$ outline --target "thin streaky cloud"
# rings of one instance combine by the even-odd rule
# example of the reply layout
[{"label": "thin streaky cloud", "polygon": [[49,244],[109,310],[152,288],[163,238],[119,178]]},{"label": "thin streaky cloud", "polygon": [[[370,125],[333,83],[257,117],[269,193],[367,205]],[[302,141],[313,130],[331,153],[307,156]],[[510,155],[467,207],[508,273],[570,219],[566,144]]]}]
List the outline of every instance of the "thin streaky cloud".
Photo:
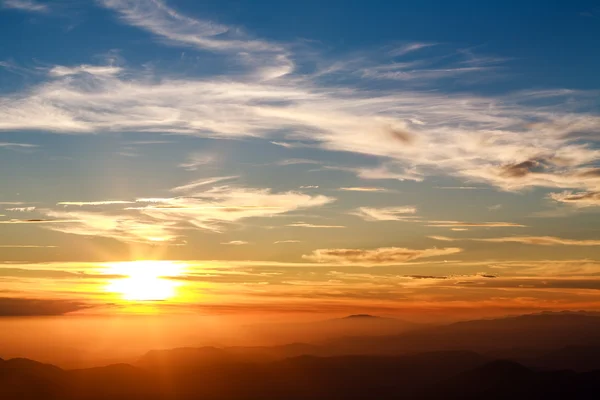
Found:
[{"label": "thin streaky cloud", "polygon": [[196,189],[200,187],[209,185],[227,180],[237,179],[240,176],[224,176],[220,177],[217,177],[201,179],[190,183],[185,185],[179,186],[171,189],[172,192],[188,192],[192,190]]},{"label": "thin streaky cloud", "polygon": [[378,187],[342,187],[337,190],[343,191],[360,192],[388,192],[389,190],[384,188]]},{"label": "thin streaky cloud", "polygon": [[386,207],[382,208],[366,207],[360,207],[351,214],[358,216],[367,221],[396,221],[415,220],[413,214],[417,213],[417,208],[413,206],[399,206],[395,207]]},{"label": "thin streaky cloud", "polygon": [[437,43],[419,42],[413,42],[415,43],[410,43],[400,46],[395,49],[390,51],[389,54],[393,57],[399,57],[407,54],[413,52],[429,47],[437,45]]},{"label": "thin streaky cloud", "polygon": [[115,205],[132,204],[136,203],[132,201],[116,200],[108,200],[106,201],[84,201],[80,202],[74,201],[65,201],[56,203],[57,205],[68,206],[77,206],[81,207],[86,206],[92,206]]},{"label": "thin streaky cloud", "polygon": [[531,245],[552,246],[556,245],[575,246],[600,246],[600,240],[583,240],[571,239],[549,236],[514,236],[490,238],[452,238],[450,237],[433,235],[428,237],[435,240],[451,242],[456,241],[476,241],[494,243],[518,243]]},{"label": "thin streaky cloud", "polygon": [[40,147],[34,144],[22,143],[1,142],[0,143],[0,148],[33,148]]},{"label": "thin streaky cloud", "polygon": [[6,208],[5,211],[22,212],[31,212],[35,210],[37,208],[34,206],[29,206],[27,207],[20,207]]},{"label": "thin streaky cloud", "polygon": [[39,248],[56,248],[59,246],[49,245],[0,245],[0,248],[22,248],[26,249]]},{"label": "thin streaky cloud", "polygon": [[250,243],[246,241],[236,240],[231,240],[233,241],[225,242],[221,242],[222,245],[232,245],[236,246],[241,245],[246,245]]},{"label": "thin streaky cloud", "polygon": [[302,222],[294,222],[296,223],[287,224],[286,226],[290,227],[311,228],[325,228],[323,229],[332,228],[345,228],[345,226],[337,225],[314,224]]},{"label": "thin streaky cloud", "polygon": [[87,73],[99,77],[103,76],[107,77],[119,74],[123,69],[119,67],[113,66],[106,66],[84,65],[80,65],[73,67],[59,66],[55,66],[50,69],[48,73],[50,76],[57,77],[66,77],[71,75],[75,75],[83,73]]},{"label": "thin streaky cloud", "polygon": [[416,259],[449,255],[460,253],[463,250],[459,248],[441,248],[419,249],[413,249],[393,247],[386,248],[366,249],[321,249],[315,250],[309,255],[304,255],[303,258],[314,262],[349,264],[360,265],[392,265],[409,261]]},{"label": "thin streaky cloud", "polygon": [[301,243],[301,241],[297,240],[282,240],[280,241],[276,241],[272,243],[275,244],[288,244],[297,243]]},{"label": "thin streaky cloud", "polygon": [[470,239],[473,240],[487,242],[502,243],[506,243],[510,242],[534,245],[551,246],[555,245],[578,246],[600,246],[600,240],[578,240],[547,236],[523,236],[521,237],[510,237],[486,238]]},{"label": "thin streaky cloud", "polygon": [[32,12],[42,13],[46,13],[50,12],[50,8],[45,4],[40,3],[34,0],[3,0],[0,4],[5,8],[15,9]]},{"label": "thin streaky cloud", "polygon": [[466,228],[475,227],[499,228],[506,227],[526,227],[526,225],[516,223],[508,222],[477,222],[455,221],[427,221],[427,226],[436,227],[468,227]]},{"label": "thin streaky cloud", "polygon": [[117,12],[122,20],[128,24],[147,31],[174,44],[197,47],[214,51],[268,51],[279,52],[283,50],[282,46],[267,42],[251,39],[240,33],[239,29],[235,29],[225,25],[186,16],[169,7],[162,0],[98,0],[99,4]]}]

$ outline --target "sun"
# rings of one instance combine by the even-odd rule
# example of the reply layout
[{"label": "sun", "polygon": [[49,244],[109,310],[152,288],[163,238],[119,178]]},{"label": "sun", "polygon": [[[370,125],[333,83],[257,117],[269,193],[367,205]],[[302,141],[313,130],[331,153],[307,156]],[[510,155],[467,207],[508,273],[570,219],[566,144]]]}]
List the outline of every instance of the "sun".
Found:
[{"label": "sun", "polygon": [[176,296],[178,287],[182,284],[169,278],[179,276],[185,266],[181,264],[170,261],[135,261],[133,262],[124,262],[112,264],[106,272],[112,275],[119,275],[125,277],[113,280],[104,288],[107,292],[119,294],[124,300],[131,301],[162,301],[170,299]]}]

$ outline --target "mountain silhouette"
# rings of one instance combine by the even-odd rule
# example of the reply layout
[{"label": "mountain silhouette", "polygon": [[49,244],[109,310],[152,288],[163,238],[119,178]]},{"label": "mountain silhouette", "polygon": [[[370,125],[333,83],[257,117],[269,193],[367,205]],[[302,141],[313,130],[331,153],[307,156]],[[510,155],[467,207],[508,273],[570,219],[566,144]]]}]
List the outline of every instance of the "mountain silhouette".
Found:
[{"label": "mountain silhouette", "polygon": [[[598,327],[600,318],[580,313],[559,313],[463,322],[387,336],[352,337],[318,344],[293,343],[279,346],[181,348],[149,351],[133,364],[114,364],[103,367],[69,370],[23,358],[0,360],[0,400],[190,400],[194,399],[227,400],[374,399],[512,399],[593,399],[600,393],[600,369],[597,362],[600,346],[588,344],[599,338],[591,336]],[[581,340],[579,345],[561,345]],[[380,317],[353,317],[362,320]],[[367,345],[373,346],[369,355]]]}]

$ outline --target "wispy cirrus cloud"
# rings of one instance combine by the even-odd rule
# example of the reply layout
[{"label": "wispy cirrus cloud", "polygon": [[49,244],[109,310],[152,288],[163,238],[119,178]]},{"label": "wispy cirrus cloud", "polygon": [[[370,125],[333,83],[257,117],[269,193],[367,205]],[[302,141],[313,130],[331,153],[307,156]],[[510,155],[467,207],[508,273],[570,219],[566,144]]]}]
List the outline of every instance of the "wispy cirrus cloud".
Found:
[{"label": "wispy cirrus cloud", "polygon": [[50,12],[50,7],[46,4],[44,4],[34,0],[3,0],[0,4],[5,8],[14,9],[32,12],[41,13],[46,13]]},{"label": "wispy cirrus cloud", "polygon": [[249,242],[240,240],[231,240],[233,241],[225,242],[220,243],[223,245],[231,245],[236,246],[245,245],[249,244]]},{"label": "wispy cirrus cloud", "polygon": [[123,69],[119,67],[115,66],[106,66],[88,65],[85,64],[77,66],[72,67],[62,66],[55,66],[51,68],[48,72],[49,75],[55,77],[65,77],[78,74],[85,73],[92,75],[96,77],[108,77],[119,74]]},{"label": "wispy cirrus cloud", "polygon": [[[275,193],[268,189],[262,189],[222,186],[199,190],[206,186],[220,181],[225,178],[210,178],[174,188],[175,191],[183,193],[185,197],[161,198],[140,198],[135,201],[111,202],[61,202],[62,205],[125,205],[136,202],[135,206],[99,211],[85,211],[39,210],[46,216],[53,219],[43,220],[48,223],[48,229],[65,233],[87,236],[105,237],[127,242],[174,242],[180,239],[183,229],[198,228],[213,232],[222,232],[227,225],[249,218],[267,217],[287,213],[295,210],[323,206],[336,200],[322,195],[310,195],[292,191]],[[18,223],[15,221],[0,221],[0,223]],[[63,222],[60,224],[52,224],[52,222]]]},{"label": "wispy cirrus cloud", "polygon": [[0,142],[0,148],[6,148],[10,149],[21,148],[34,148],[38,147],[37,145],[25,143],[18,143],[4,142]]},{"label": "wispy cirrus cloud", "polygon": [[185,169],[189,171],[194,171],[198,170],[202,166],[209,165],[215,161],[215,156],[211,154],[203,153],[194,153],[189,155],[186,162],[179,164],[179,167]]},{"label": "wispy cirrus cloud", "polygon": [[444,236],[433,235],[428,237],[435,240],[451,242],[456,241],[477,241],[495,243],[517,243],[533,245],[552,246],[556,245],[577,246],[596,246],[600,245],[600,240],[585,240],[569,239],[551,236],[513,236],[489,238],[455,238]]},{"label": "wispy cirrus cloud", "polygon": [[60,224],[48,224],[47,228],[54,231],[70,234],[85,236],[110,238],[125,242],[152,242],[156,243],[174,241],[179,237],[175,221],[156,220],[138,215],[119,213],[109,213],[81,211],[59,211],[49,210],[44,213],[50,217],[66,221]]},{"label": "wispy cirrus cloud", "polygon": [[445,221],[441,220],[439,221],[427,221],[427,226],[435,227],[439,227],[462,228],[460,227],[469,228],[478,227],[493,228],[516,227],[527,227],[521,224],[509,222],[478,222],[456,221]]},{"label": "wispy cirrus cloud", "polygon": [[354,264],[363,265],[391,265],[410,261],[415,259],[433,257],[456,254],[463,250],[459,248],[441,248],[419,249],[413,249],[393,247],[385,247],[387,248],[367,249],[321,249],[315,250],[309,255],[304,255],[303,258],[313,262],[326,263]]},{"label": "wispy cirrus cloud", "polygon": [[[5,94],[0,99],[0,130],[39,130],[63,133],[83,133],[112,131],[176,133],[203,137],[226,138],[254,137],[270,141],[366,155],[379,158],[383,164],[379,167],[356,167],[342,168],[364,179],[423,180],[432,175],[447,175],[512,191],[538,186],[598,192],[600,179],[589,167],[600,160],[600,151],[589,143],[600,126],[600,117],[585,107],[586,101],[598,95],[592,91],[558,90],[522,91],[500,95],[486,96],[440,90],[431,79],[420,80],[436,90],[416,90],[400,81],[385,89],[373,89],[373,78],[367,75],[356,77],[350,69],[361,70],[366,59],[357,60],[354,66],[339,66],[310,74],[293,73],[289,49],[278,43],[253,39],[228,26],[184,15],[158,0],[102,0],[98,3],[115,11],[124,22],[153,34],[170,44],[181,45],[236,57],[248,68],[241,75],[188,77],[124,69],[117,74],[113,66],[73,66],[22,92]],[[490,60],[476,60],[469,54],[460,73],[474,73],[490,65]],[[357,78],[355,83],[330,84],[335,74]]]},{"label": "wispy cirrus cloud", "polygon": [[368,221],[400,221],[415,220],[414,214],[417,212],[417,208],[413,206],[400,206],[398,207],[387,207],[381,208],[365,207],[361,207],[351,213]]},{"label": "wispy cirrus cloud", "polygon": [[567,239],[549,236],[518,236],[516,237],[483,238],[475,239],[471,239],[473,240],[498,243],[510,243],[508,242],[527,244],[549,246],[557,245],[580,246],[600,246],[600,240],[581,240]]},{"label": "wispy cirrus cloud", "polygon": [[332,228],[345,228],[345,226],[339,225],[314,224],[310,223],[302,222],[295,222],[293,223],[285,225],[289,227],[311,228],[331,229]]},{"label": "wispy cirrus cloud", "polygon": [[272,42],[252,38],[237,27],[233,27],[199,18],[187,16],[170,7],[164,2],[160,0],[98,0],[98,4],[115,11],[123,22],[149,32],[168,44],[190,47],[213,52],[234,55],[237,61],[251,70],[254,77],[267,80],[281,77],[293,71],[295,66],[288,53],[286,46]]},{"label": "wispy cirrus cloud", "polygon": [[358,192],[386,192],[389,190],[388,189],[377,187],[342,187],[337,190],[343,191]]},{"label": "wispy cirrus cloud", "polygon": [[557,202],[580,208],[589,207],[593,207],[600,206],[600,191],[590,192],[579,192],[566,191],[559,193],[550,193],[549,198]]},{"label": "wispy cirrus cloud", "polygon": [[172,192],[188,192],[203,186],[206,186],[227,180],[237,179],[240,176],[224,176],[218,177],[205,178],[194,181],[185,185],[179,186],[171,189]]},{"label": "wispy cirrus cloud", "polygon": [[34,206],[29,206],[25,207],[16,207],[8,208],[4,209],[7,211],[18,212],[31,212],[35,210],[37,208]]},{"label": "wispy cirrus cloud", "polygon": [[68,206],[79,206],[77,207],[92,206],[115,205],[134,204],[134,201],[116,200],[106,200],[104,201],[84,201],[80,202],[76,201],[68,201],[58,202],[57,205]]}]

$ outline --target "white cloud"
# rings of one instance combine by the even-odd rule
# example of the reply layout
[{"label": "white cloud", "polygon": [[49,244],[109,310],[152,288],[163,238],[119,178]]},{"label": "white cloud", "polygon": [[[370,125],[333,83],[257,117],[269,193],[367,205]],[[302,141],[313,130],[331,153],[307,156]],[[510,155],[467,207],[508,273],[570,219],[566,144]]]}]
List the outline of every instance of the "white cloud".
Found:
[{"label": "white cloud", "polygon": [[[421,181],[431,175],[448,175],[513,191],[536,186],[597,192],[600,188],[600,178],[589,166],[600,161],[600,151],[589,143],[600,127],[600,116],[585,109],[586,100],[598,95],[594,92],[566,90],[524,91],[503,95],[481,96],[460,92],[448,93],[433,84],[431,73],[476,74],[491,63],[468,55],[466,67],[442,67],[436,72],[413,63],[410,78],[437,90],[417,90],[401,81],[390,83],[389,89],[373,90],[371,76],[355,77],[353,70],[407,68],[405,64],[370,64],[363,58],[350,65],[339,65],[311,74],[292,73],[294,55],[284,45],[252,38],[229,26],[183,15],[157,0],[101,0],[100,4],[117,12],[124,22],[153,34],[170,44],[189,46],[236,58],[246,69],[241,73],[198,77],[191,78],[155,75],[149,70],[138,71],[112,66],[60,66],[50,69],[52,78],[20,92],[0,96],[0,130],[38,130],[65,133],[127,132],[159,132],[218,138],[262,138],[287,147],[318,147],[325,150],[349,152],[376,157],[384,163],[379,167],[358,167],[342,168],[364,179],[388,179]],[[332,84],[325,78],[336,73],[346,78],[339,82],[359,81],[354,84]],[[412,43],[399,52],[416,51],[427,43]]]},{"label": "white cloud", "polygon": [[188,192],[192,190],[196,189],[200,187],[209,185],[220,182],[226,180],[238,179],[238,176],[224,176],[222,177],[218,177],[206,178],[191,182],[191,183],[173,188],[171,191],[174,192]]},{"label": "white cloud", "polygon": [[287,225],[285,226],[291,227],[312,228],[320,228],[324,229],[335,228],[345,228],[345,226],[336,225],[332,225],[314,224],[303,222],[296,222]]},{"label": "white cloud", "polygon": [[470,239],[473,240],[488,242],[503,243],[511,242],[534,245],[541,245],[545,246],[560,245],[583,246],[600,246],[600,240],[577,240],[548,236],[526,236],[518,237],[513,237],[485,238],[483,239]]},{"label": "white cloud", "polygon": [[301,243],[301,241],[297,240],[279,240],[281,241],[276,241],[272,244],[280,244],[297,243]]},{"label": "white cloud", "polygon": [[18,207],[8,208],[4,209],[7,211],[20,212],[31,212],[35,210],[37,208],[34,206],[30,206],[26,207]]},{"label": "white cloud", "polygon": [[446,227],[457,228],[465,227],[469,228],[474,227],[499,228],[506,227],[525,227],[525,225],[515,223],[507,222],[477,222],[455,221],[428,221],[428,226],[435,227]]},{"label": "white cloud", "polygon": [[549,198],[557,202],[558,202],[581,208],[588,207],[593,207],[600,206],[600,191],[592,192],[580,192],[576,193],[571,191],[566,191],[559,193],[550,193]]},{"label": "white cloud", "polygon": [[234,246],[241,245],[245,245],[250,243],[246,241],[236,240],[232,240],[234,241],[224,242],[220,243],[223,245],[236,245]]},{"label": "white cloud", "polygon": [[412,249],[392,247],[381,248],[365,250],[363,249],[319,249],[314,251],[309,255],[304,255],[303,258],[316,262],[323,263],[357,264],[358,265],[391,265],[401,263],[420,258],[434,257],[459,253],[463,250],[459,248],[441,248],[419,249]]},{"label": "white cloud", "polygon": [[415,217],[411,216],[417,212],[416,206],[401,206],[397,207],[374,208],[370,207],[361,207],[352,213],[368,221],[402,221],[411,220]]},{"label": "white cloud", "polygon": [[18,143],[4,142],[0,142],[0,148],[10,148],[8,149],[15,148],[34,148],[39,146],[31,144],[23,143]]},{"label": "white cloud", "polygon": [[92,201],[82,202],[68,201],[58,202],[57,205],[68,206],[77,206],[81,207],[86,206],[93,206],[112,205],[116,205],[131,204],[136,203],[132,201],[114,200],[108,200],[106,201]]},{"label": "white cloud", "polygon": [[201,192],[186,193],[186,197],[181,197],[169,199],[163,199],[157,204],[134,208],[145,215],[159,221],[176,222],[215,232],[219,232],[224,229],[224,225],[248,218],[259,217],[269,217],[300,209],[318,207],[333,202],[334,198],[321,195],[313,196],[292,191],[286,192],[274,193],[269,189],[257,189],[222,186]]},{"label": "white cloud", "polygon": [[3,0],[1,4],[4,8],[8,8],[41,13],[46,13],[50,11],[50,8],[46,5],[33,0]]},{"label": "white cloud", "polygon": [[84,73],[85,73],[99,77],[108,77],[119,74],[122,70],[122,68],[114,66],[101,66],[87,65],[86,64],[73,67],[61,66],[56,66],[52,67],[49,71],[49,75],[55,77],[62,77]]},{"label": "white cloud", "polygon": [[215,156],[210,154],[202,153],[194,153],[189,156],[186,162],[179,164],[179,167],[183,168],[189,171],[195,171],[199,169],[199,167],[213,163],[215,160]]},{"label": "white cloud", "polygon": [[172,241],[179,237],[174,233],[175,223],[171,221],[160,221],[147,218],[142,218],[138,215],[103,213],[95,212],[82,212],[78,211],[74,212],[48,210],[44,213],[49,217],[68,221],[57,225],[51,224],[46,228],[56,231],[65,233],[78,235],[111,238],[126,242],[153,242],[158,243]]},{"label": "white cloud", "polygon": [[337,190],[343,191],[364,192],[387,192],[388,190],[384,188],[374,187],[342,187]]}]

